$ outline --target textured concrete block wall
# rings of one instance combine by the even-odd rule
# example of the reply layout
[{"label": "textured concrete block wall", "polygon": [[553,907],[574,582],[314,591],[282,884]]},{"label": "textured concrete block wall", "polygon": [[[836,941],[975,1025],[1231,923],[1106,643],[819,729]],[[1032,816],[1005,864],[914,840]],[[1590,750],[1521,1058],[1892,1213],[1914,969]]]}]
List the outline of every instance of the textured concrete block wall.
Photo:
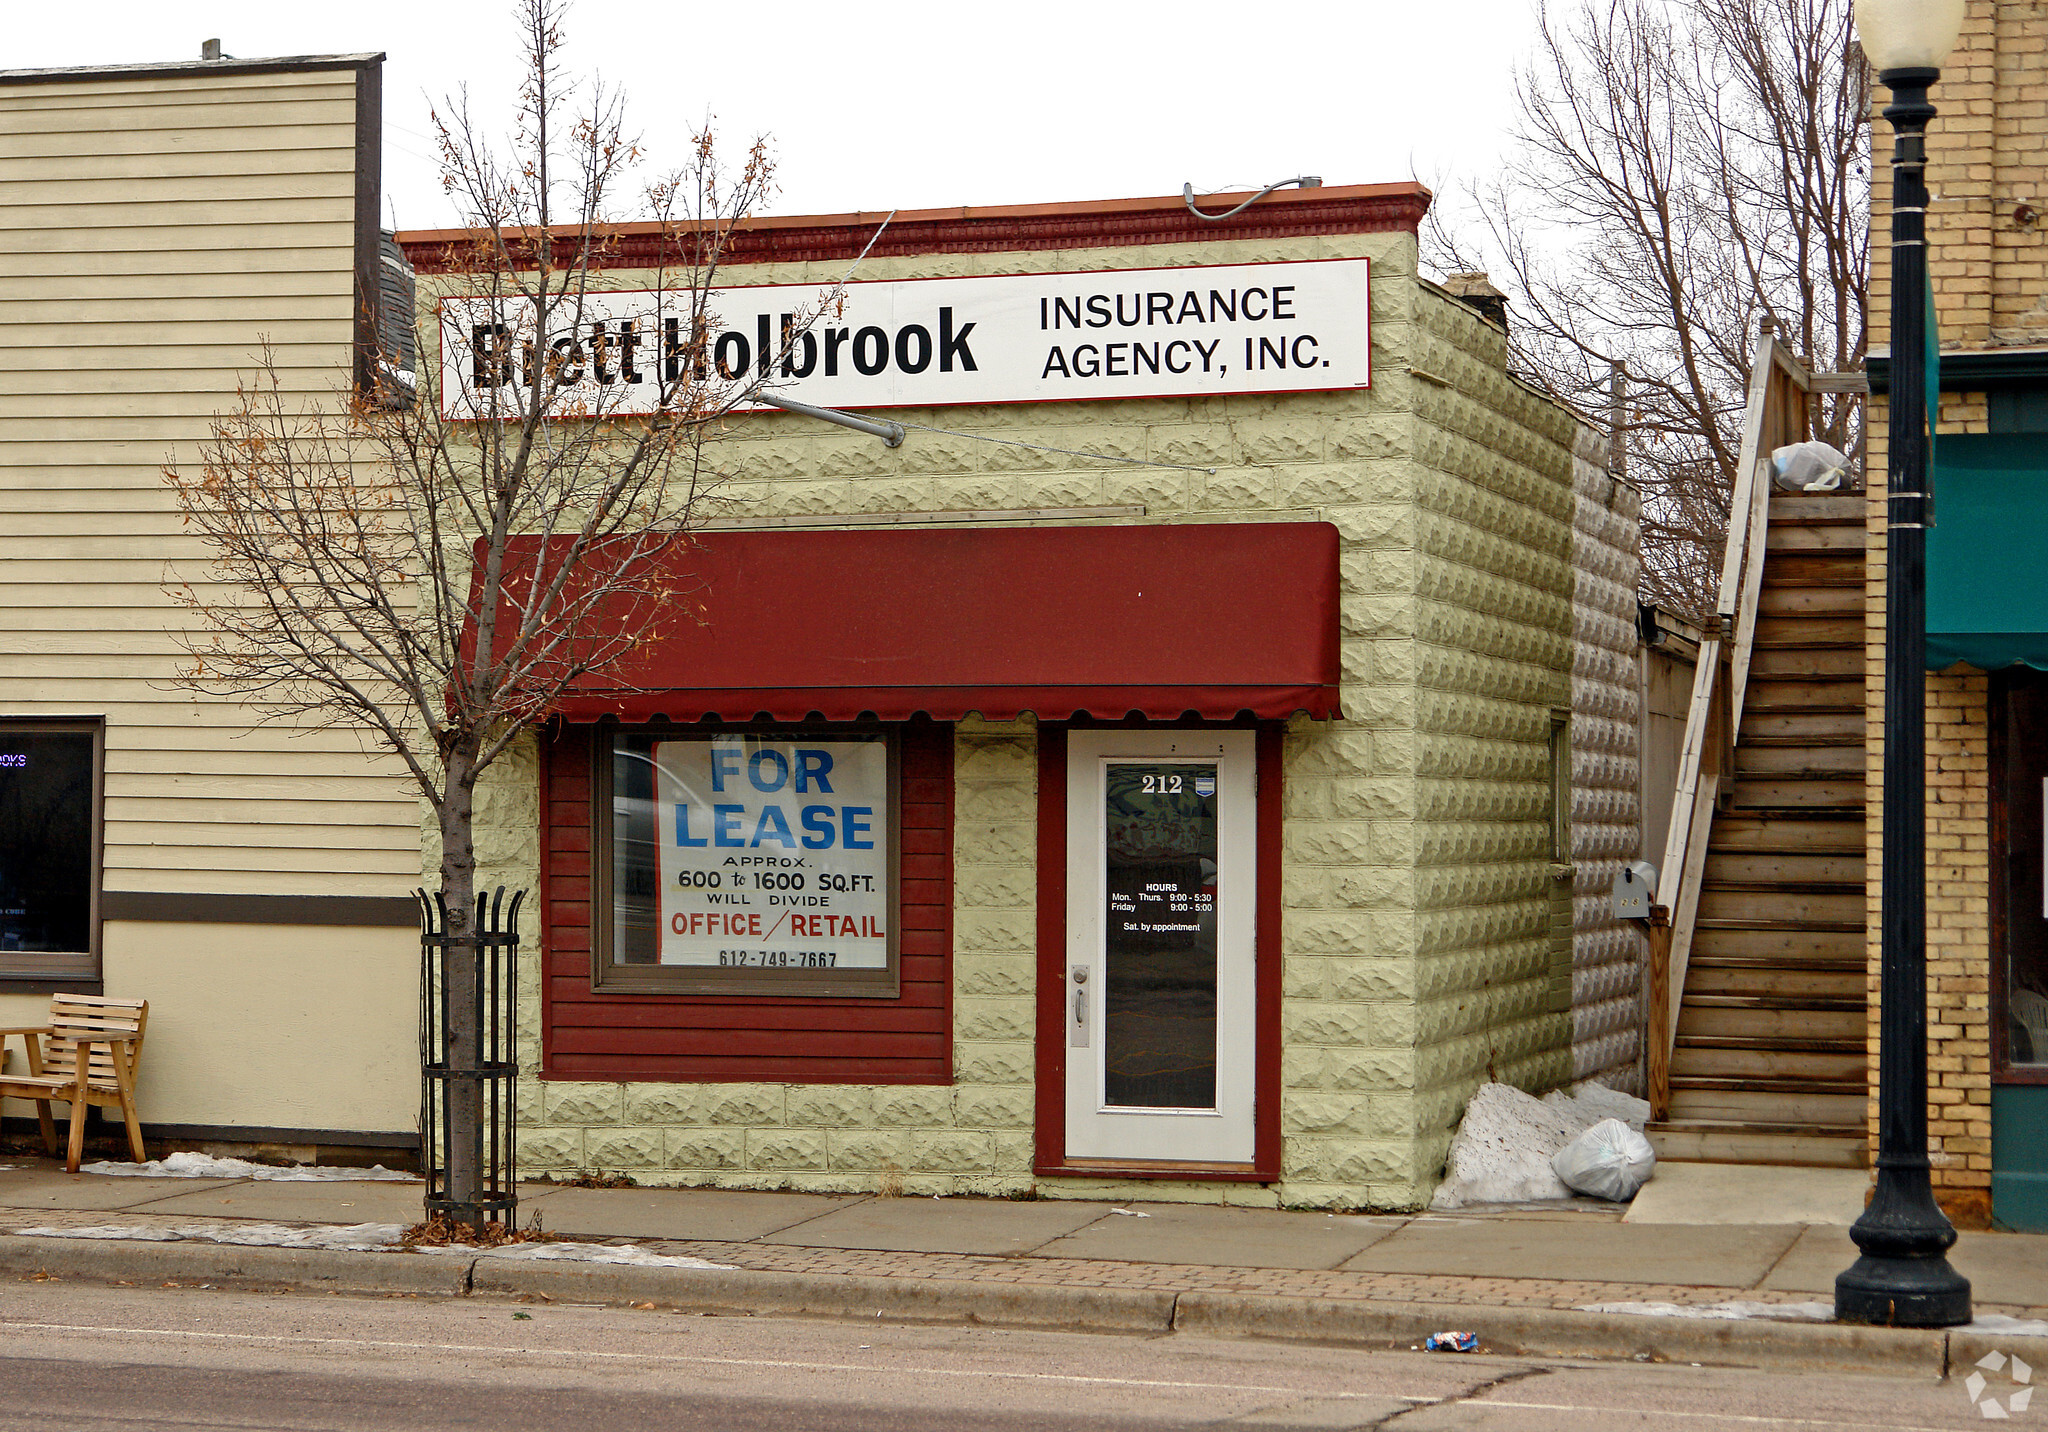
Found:
[{"label": "textured concrete block wall", "polygon": [[1406,419],[1384,425],[1388,459],[1368,465],[1363,504],[1327,513],[1346,537],[1345,705],[1350,724],[1325,733],[1298,722],[1287,743],[1288,834],[1286,1196],[1292,1202],[1406,1208],[1425,1202],[1440,1175],[1451,1132],[1473,1088],[1493,1077],[1541,1090],[1569,1077],[1569,909],[1551,874],[1550,721],[1569,704],[1573,420],[1505,376],[1505,337],[1462,304],[1418,283],[1401,318],[1405,373],[1380,370],[1384,396]]},{"label": "textured concrete block wall", "polygon": [[[1143,505],[1146,520],[1330,520],[1343,536],[1344,722],[1291,724],[1286,744],[1284,1168],[1281,1186],[1060,1181],[1042,1192],[1398,1208],[1427,1200],[1465,1097],[1489,1073],[1540,1089],[1570,1075],[1570,1014],[1552,985],[1569,963],[1569,922],[1552,932],[1547,749],[1549,712],[1570,702],[1571,422],[1504,376],[1499,332],[1416,279],[1413,237],[1392,234],[1206,247],[941,256],[870,264],[863,277],[1125,267],[1367,255],[1373,259],[1374,386],[1369,392],[909,411],[898,416],[973,437],[914,432],[902,449],[785,415],[742,419],[711,453],[727,480],[720,514],[736,517]],[[646,1183],[999,1194],[1032,1187],[1036,757],[1035,723],[964,722],[957,730],[953,1084],[944,1087],[624,1084],[529,1080],[520,1149],[528,1172],[621,1168]],[[529,840],[488,843],[492,877],[538,879]],[[522,983],[522,1064],[538,1074],[538,982]],[[836,273],[794,265],[747,269],[748,282],[829,281]],[[491,808],[531,830],[538,814],[508,790]],[[531,752],[501,780],[532,787]],[[1016,439],[1095,458],[976,440]]]},{"label": "textured concrete block wall", "polygon": [[[1437,1178],[1453,1126],[1476,1084],[1490,1077],[1538,1090],[1567,1081],[1570,1071],[1568,884],[1552,870],[1550,722],[1570,704],[1574,418],[1506,375],[1506,337],[1463,305],[1426,294],[1417,366],[1448,382],[1417,387],[1420,594],[1427,616],[1417,648],[1419,688],[1418,837],[1420,874],[1414,933],[1419,978],[1424,987],[1417,1026],[1416,1157],[1424,1186]],[[1562,906],[1568,912],[1562,930],[1550,915]]]},{"label": "textured concrete block wall", "polygon": [[1641,936],[1611,916],[1610,888],[1622,864],[1636,857],[1641,844],[1637,602],[1641,498],[1637,491],[1607,474],[1605,444],[1582,428],[1574,457],[1573,556],[1573,662],[1571,684],[1571,795],[1570,850],[1573,872],[1572,1075],[1575,1080],[1594,1078],[1631,1092],[1642,1093],[1643,971]]}]

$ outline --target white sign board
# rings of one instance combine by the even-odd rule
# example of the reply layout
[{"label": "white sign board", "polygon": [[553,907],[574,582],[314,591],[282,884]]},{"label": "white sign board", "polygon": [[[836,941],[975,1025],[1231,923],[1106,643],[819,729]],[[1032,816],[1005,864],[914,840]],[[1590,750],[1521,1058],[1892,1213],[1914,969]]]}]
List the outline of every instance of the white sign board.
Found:
[{"label": "white sign board", "polygon": [[760,969],[884,969],[888,966],[890,828],[887,743],[877,740],[735,737],[655,742],[656,790],[655,833],[659,856],[660,964]]},{"label": "white sign board", "polygon": [[[828,290],[812,285],[736,287],[710,293],[701,353],[705,382],[732,385],[764,378],[776,394],[823,406],[850,409],[1314,391],[1367,387],[1370,379],[1369,260],[1359,259],[849,283],[842,303],[819,310]],[[518,306],[456,296],[441,300],[441,389],[444,416],[461,419],[518,405],[527,383],[553,380],[569,403],[610,413],[652,412],[664,388],[688,376],[692,295],[687,289],[590,292],[579,320],[541,345],[520,327]]]}]

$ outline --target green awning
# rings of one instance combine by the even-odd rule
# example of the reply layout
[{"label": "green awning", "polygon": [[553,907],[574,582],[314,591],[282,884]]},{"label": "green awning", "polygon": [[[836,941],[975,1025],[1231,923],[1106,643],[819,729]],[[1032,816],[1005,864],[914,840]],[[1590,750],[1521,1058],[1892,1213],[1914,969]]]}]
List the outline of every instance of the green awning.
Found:
[{"label": "green awning", "polygon": [[1944,435],[1940,437],[1934,475],[1934,521],[1927,542],[1927,667],[1938,671],[1961,662],[1989,671],[2021,665],[2048,670],[2048,435]]}]

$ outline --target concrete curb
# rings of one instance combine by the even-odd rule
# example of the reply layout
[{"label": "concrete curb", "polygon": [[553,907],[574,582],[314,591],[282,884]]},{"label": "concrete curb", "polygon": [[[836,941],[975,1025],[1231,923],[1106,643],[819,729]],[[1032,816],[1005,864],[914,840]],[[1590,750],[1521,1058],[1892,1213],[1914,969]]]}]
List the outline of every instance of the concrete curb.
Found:
[{"label": "concrete curb", "polygon": [[1176,1309],[1174,1330],[1194,1334],[1375,1345],[1403,1349],[1420,1344],[1429,1333],[1446,1329],[1474,1330],[1488,1352],[1685,1363],[1843,1369],[1941,1377],[1947,1366],[1947,1335],[1942,1332],[1814,1323],[1643,1316],[1533,1307],[1488,1308],[1465,1304],[1402,1304],[1238,1294],[1183,1293]]},{"label": "concrete curb", "polygon": [[0,1234],[0,1273],[146,1285],[164,1281],[301,1288],[375,1295],[542,1297],[559,1302],[609,1304],[643,1303],[705,1313],[996,1325],[1047,1330],[1256,1338],[1406,1350],[1440,1329],[1471,1329],[1492,1354],[1852,1371],[1940,1377],[1996,1348],[2048,1367],[2048,1340],[1980,1332],[1893,1329],[1830,1324],[1598,1314],[1565,1309],[1418,1303],[960,1280],[533,1261],[521,1259],[239,1246],[192,1241],[77,1240]]},{"label": "concrete curb", "polygon": [[1172,1330],[1176,1295],[1153,1290],[717,1269],[691,1269],[479,1258],[475,1264],[470,1288],[477,1294],[508,1296],[539,1293],[559,1301],[617,1303],[642,1301],[692,1310],[739,1314],[958,1322],[1102,1332],[1164,1333]]},{"label": "concrete curb", "polygon": [[194,1241],[133,1241],[0,1235],[0,1271],[25,1276],[43,1272],[53,1277],[144,1284],[164,1281],[283,1285],[340,1292],[458,1296],[467,1292],[470,1259],[459,1257],[418,1257],[334,1250],[227,1245]]}]

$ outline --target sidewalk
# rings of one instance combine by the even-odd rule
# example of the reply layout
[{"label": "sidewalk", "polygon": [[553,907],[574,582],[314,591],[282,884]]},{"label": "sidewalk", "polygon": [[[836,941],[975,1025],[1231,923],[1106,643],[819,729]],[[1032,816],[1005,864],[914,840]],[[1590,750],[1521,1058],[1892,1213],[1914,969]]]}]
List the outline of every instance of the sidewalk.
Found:
[{"label": "sidewalk", "polygon": [[[763,1313],[815,1313],[1308,1338],[1406,1346],[1439,1327],[1471,1328],[1501,1349],[1711,1361],[1791,1361],[1944,1371],[1968,1346],[2036,1347],[2048,1363],[2048,1339],[1962,1329],[1951,1335],[1840,1327],[1810,1320],[1856,1253],[1843,1225],[1861,1205],[1857,1185],[1802,1185],[1773,1200],[1765,1169],[1731,1182],[1715,1166],[1666,1164],[1659,1196],[1625,1220],[1621,1207],[1585,1202],[1406,1216],[1353,1215],[1180,1204],[906,1198],[524,1185],[519,1217],[565,1239],[638,1247],[642,1255],[701,1260],[714,1268],[570,1262],[236,1246],[232,1239],[263,1223],[309,1228],[417,1222],[418,1184],[69,1176],[48,1160],[17,1159],[0,1173],[0,1268],[21,1276],[259,1283],[398,1293],[485,1293]],[[1979,1318],[2048,1319],[2048,1237],[1964,1233],[1952,1261],[1973,1282]],[[1779,1304],[1807,1321],[1681,1317],[1645,1315],[1625,1305]],[[1730,1194],[1736,1211],[1800,1204],[1785,1216],[1836,1217],[1836,1224],[1727,1222]],[[1645,1221],[1658,1202],[1685,1222]]]}]

